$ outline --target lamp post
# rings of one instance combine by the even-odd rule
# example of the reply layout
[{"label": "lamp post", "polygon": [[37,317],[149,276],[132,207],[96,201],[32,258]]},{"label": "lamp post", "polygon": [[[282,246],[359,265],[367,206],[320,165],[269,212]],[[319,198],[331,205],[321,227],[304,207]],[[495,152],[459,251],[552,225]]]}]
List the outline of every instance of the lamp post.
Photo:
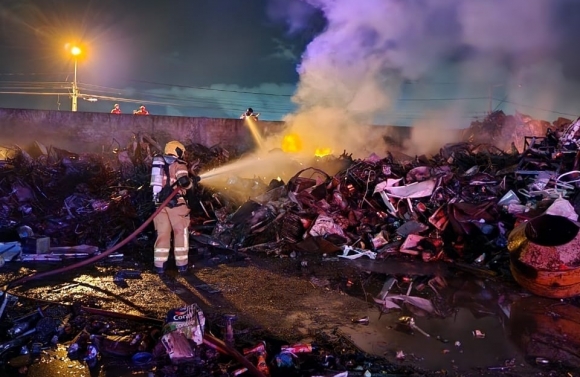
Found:
[{"label": "lamp post", "polygon": [[72,89],[72,106],[71,108],[73,112],[77,112],[78,96],[79,92],[78,90],[77,75],[78,61],[78,57],[81,53],[82,52],[80,48],[76,46],[72,46],[70,49],[70,53],[73,55],[74,59],[74,79]]}]

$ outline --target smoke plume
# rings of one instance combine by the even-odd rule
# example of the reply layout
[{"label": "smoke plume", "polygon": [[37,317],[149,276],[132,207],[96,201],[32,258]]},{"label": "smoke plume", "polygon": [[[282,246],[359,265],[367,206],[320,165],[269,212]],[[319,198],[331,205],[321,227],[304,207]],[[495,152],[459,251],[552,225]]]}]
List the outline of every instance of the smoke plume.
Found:
[{"label": "smoke plume", "polygon": [[528,105],[517,110],[536,116],[558,117],[540,110],[553,108],[556,103],[564,104],[558,94],[565,80],[557,58],[561,30],[558,26],[557,11],[565,0],[436,0],[291,0],[270,2],[270,13],[281,19],[283,15],[293,33],[308,24],[303,18],[317,13],[326,19],[326,28],[308,44],[298,68],[299,82],[293,99],[299,110],[285,119],[295,133],[302,135],[305,151],[323,145],[340,152],[345,149],[363,158],[370,152],[385,153],[380,134],[372,133],[367,125],[409,125],[413,127],[411,140],[406,145],[408,154],[429,153],[455,137],[457,128],[467,128],[475,115],[484,116],[489,106],[517,107],[520,102]]}]

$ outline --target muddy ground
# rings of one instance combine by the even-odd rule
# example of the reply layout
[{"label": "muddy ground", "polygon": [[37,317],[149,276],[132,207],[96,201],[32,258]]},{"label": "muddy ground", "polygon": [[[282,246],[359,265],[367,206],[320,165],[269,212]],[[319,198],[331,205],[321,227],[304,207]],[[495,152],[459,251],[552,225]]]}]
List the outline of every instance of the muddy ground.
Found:
[{"label": "muddy ground", "polygon": [[[268,344],[323,343],[335,353],[353,353],[353,367],[349,375],[360,375],[374,364],[373,375],[458,376],[578,376],[573,366],[562,364],[562,351],[558,345],[545,352],[531,348],[527,329],[514,331],[516,325],[510,321],[509,305],[520,300],[534,300],[508,278],[493,277],[464,267],[441,263],[423,263],[414,257],[397,255],[385,260],[375,261],[360,259],[352,261],[318,253],[297,253],[295,257],[280,258],[274,255],[235,253],[191,254],[191,261],[195,265],[187,276],[180,276],[171,268],[163,279],[152,272],[147,257],[149,251],[137,249],[126,251],[124,261],[108,260],[42,281],[32,281],[11,292],[26,298],[69,304],[77,303],[106,310],[163,320],[168,310],[195,302],[203,309],[207,319],[207,329],[219,338],[223,338],[224,314],[235,314],[236,348],[241,349],[264,339]],[[128,360],[104,360],[97,373],[80,363],[68,360],[63,345],[54,350],[46,350],[48,359],[30,366],[26,375],[40,376],[52,369],[51,375],[92,376],[150,375],[159,371],[135,368]],[[385,313],[373,300],[387,278],[393,276],[398,280],[391,292],[432,299],[438,315],[428,314],[413,305]],[[2,283],[27,273],[54,268],[61,265],[10,263],[5,266]],[[115,272],[129,269],[142,272],[139,279],[126,279],[122,285],[114,281]],[[400,325],[400,316],[412,316],[423,333]],[[429,285],[433,277],[443,277],[446,287],[437,284]],[[292,370],[291,375],[320,375],[302,371]],[[367,325],[352,322],[366,316],[370,319]],[[560,360],[544,358],[546,352],[552,356],[559,354]],[[559,303],[550,301],[538,303],[543,307]],[[528,318],[531,331],[538,325]],[[562,340],[556,334],[552,339],[557,345]],[[473,336],[477,329],[486,337]]]}]

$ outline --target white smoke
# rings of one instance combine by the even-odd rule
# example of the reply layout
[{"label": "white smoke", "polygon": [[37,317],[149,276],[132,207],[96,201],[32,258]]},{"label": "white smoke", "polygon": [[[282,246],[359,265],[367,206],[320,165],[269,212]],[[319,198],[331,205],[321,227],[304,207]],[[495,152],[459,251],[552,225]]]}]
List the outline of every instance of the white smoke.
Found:
[{"label": "white smoke", "polygon": [[[561,0],[436,0],[289,0],[271,2],[270,12],[279,19],[284,15],[294,33],[306,24],[305,17],[314,13],[305,9],[317,10],[326,20],[326,28],[308,44],[298,68],[300,79],[294,98],[299,110],[285,119],[312,146],[324,144],[338,150],[346,149],[350,152],[363,155],[374,148],[380,148],[380,135],[369,135],[365,125],[376,124],[399,124],[407,118],[413,126],[413,138],[408,144],[409,153],[425,153],[452,139],[450,130],[469,126],[474,114],[484,115],[489,106],[513,104],[519,100],[526,101],[529,107],[520,110],[533,115],[543,108],[550,108],[556,104],[564,80],[553,58],[558,35],[553,29],[556,22],[554,9]],[[541,86],[542,93],[528,91],[524,96],[522,91]],[[552,71],[549,75],[541,75],[546,66]],[[398,101],[406,96],[409,102]],[[488,104],[490,95],[494,100]]]}]

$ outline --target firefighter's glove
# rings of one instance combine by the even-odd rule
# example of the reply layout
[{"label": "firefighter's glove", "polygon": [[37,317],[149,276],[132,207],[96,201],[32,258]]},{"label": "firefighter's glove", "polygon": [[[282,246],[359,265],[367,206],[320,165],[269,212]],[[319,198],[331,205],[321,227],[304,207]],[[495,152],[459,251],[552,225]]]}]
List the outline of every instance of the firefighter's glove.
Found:
[{"label": "firefighter's glove", "polygon": [[196,184],[200,182],[201,178],[197,175],[193,175],[192,178],[193,183]]},{"label": "firefighter's glove", "polygon": [[185,176],[181,176],[177,181],[178,185],[183,188],[187,189],[191,187],[192,186],[192,182],[189,177]]}]

